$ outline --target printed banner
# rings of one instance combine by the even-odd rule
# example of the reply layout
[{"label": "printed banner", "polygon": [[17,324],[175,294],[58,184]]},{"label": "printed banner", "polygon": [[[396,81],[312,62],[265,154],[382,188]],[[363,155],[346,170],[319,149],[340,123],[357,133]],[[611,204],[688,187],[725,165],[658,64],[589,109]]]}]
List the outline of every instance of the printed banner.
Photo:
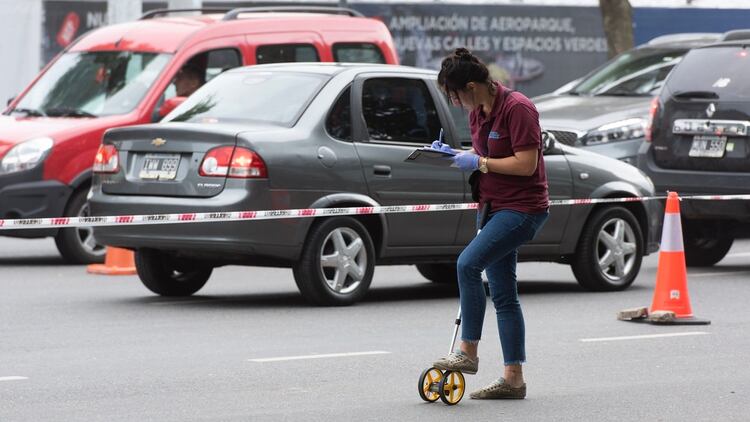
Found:
[{"label": "printed banner", "polygon": [[354,3],[352,7],[367,15],[379,18],[388,26],[393,36],[402,64],[438,70],[442,58],[456,47],[466,47],[485,61],[489,66],[492,77],[528,96],[533,96],[553,91],[568,82],[582,76],[607,60],[607,43],[604,35],[601,15],[598,7],[571,7],[483,5],[407,4]]},{"label": "printed banner", "polygon": [[[44,18],[42,42],[42,66],[46,65],[52,59],[79,36],[92,29],[107,25],[107,0],[100,1],[44,1]],[[150,10],[167,7],[167,1],[144,1],[142,7],[144,12]]]}]

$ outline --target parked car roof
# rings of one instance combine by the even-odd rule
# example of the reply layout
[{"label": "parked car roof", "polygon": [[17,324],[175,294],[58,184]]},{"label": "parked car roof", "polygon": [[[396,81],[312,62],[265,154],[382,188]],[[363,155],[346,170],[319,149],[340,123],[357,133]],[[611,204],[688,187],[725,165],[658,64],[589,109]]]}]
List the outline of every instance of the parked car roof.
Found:
[{"label": "parked car roof", "polygon": [[268,71],[272,69],[277,70],[334,75],[347,71],[352,71],[356,73],[360,73],[364,71],[374,72],[395,73],[405,73],[420,74],[437,75],[437,71],[407,66],[383,64],[357,63],[312,62],[308,63],[293,62],[291,63],[280,63],[246,66],[232,69],[226,72]]}]

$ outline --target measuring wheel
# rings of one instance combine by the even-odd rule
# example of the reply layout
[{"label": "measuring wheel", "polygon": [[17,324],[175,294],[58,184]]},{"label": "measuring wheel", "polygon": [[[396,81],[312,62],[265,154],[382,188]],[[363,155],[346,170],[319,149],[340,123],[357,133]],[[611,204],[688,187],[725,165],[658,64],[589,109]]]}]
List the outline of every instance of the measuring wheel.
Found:
[{"label": "measuring wheel", "polygon": [[443,378],[443,373],[439,370],[433,367],[430,367],[422,372],[419,379],[418,390],[420,397],[427,402],[436,402],[440,396],[439,391],[439,384]]},{"label": "measuring wheel", "polygon": [[446,371],[439,382],[438,389],[440,399],[447,405],[456,405],[462,398],[465,391],[465,380],[462,372]]}]

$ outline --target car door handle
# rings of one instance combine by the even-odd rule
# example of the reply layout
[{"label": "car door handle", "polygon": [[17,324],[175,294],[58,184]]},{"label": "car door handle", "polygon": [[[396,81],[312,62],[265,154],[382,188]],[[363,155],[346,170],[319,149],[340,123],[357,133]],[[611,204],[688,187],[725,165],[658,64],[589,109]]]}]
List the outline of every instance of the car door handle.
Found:
[{"label": "car door handle", "polygon": [[391,167],[387,165],[374,165],[373,168],[374,174],[378,176],[390,176],[391,174]]}]

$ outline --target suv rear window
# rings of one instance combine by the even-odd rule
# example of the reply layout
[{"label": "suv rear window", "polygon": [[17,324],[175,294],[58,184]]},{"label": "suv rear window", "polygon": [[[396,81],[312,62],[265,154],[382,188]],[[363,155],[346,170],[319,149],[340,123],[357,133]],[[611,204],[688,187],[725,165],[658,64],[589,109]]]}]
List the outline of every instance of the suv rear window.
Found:
[{"label": "suv rear window", "polygon": [[682,92],[706,92],[718,94],[718,99],[730,101],[750,99],[750,80],[747,76],[750,71],[750,50],[741,46],[725,46],[719,47],[693,49],[673,71],[667,82],[667,87],[673,95]]},{"label": "suv rear window", "polygon": [[385,59],[381,51],[376,45],[367,43],[337,43],[333,45],[334,61],[338,62],[359,63],[370,63],[385,64]]},{"label": "suv rear window", "polygon": [[275,45],[268,45],[258,46],[256,52],[256,63],[261,64],[295,62],[316,62],[320,61],[317,51],[313,45],[309,44],[279,44]]}]

